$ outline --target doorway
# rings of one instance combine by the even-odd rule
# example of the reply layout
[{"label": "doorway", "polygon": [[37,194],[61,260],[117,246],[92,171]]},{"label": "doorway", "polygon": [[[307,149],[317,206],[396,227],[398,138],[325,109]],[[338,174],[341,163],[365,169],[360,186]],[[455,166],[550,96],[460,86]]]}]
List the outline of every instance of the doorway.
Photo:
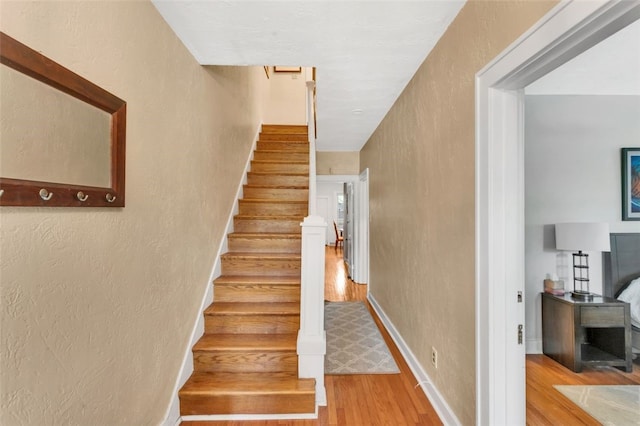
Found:
[{"label": "doorway", "polygon": [[598,43],[640,17],[640,2],[591,2],[569,1],[558,5],[542,20],[476,75],[476,350],[476,423],[480,425],[525,424],[525,346],[520,338],[524,321],[524,304],[522,300],[524,289],[524,153],[523,88],[532,82]]},{"label": "doorway", "polygon": [[[369,268],[369,211],[368,207],[369,203],[368,180],[369,173],[368,168],[359,175],[317,175],[317,189],[318,197],[323,196],[328,197],[328,205],[329,211],[325,219],[327,226],[327,245],[334,245],[335,237],[332,221],[336,223],[343,233],[344,243],[341,253],[347,263],[350,278],[360,284],[367,284]],[[351,188],[352,192],[349,200],[346,188]]]}]

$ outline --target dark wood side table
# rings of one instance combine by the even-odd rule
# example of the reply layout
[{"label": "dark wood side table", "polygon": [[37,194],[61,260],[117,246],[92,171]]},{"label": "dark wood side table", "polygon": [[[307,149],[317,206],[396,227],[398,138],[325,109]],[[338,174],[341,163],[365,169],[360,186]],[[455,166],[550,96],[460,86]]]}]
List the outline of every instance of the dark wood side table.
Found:
[{"label": "dark wood side table", "polygon": [[596,296],[589,300],[575,298],[568,293],[560,297],[543,292],[542,302],[543,353],[575,372],[580,372],[585,365],[594,366],[612,366],[632,372],[630,305],[612,298]]}]

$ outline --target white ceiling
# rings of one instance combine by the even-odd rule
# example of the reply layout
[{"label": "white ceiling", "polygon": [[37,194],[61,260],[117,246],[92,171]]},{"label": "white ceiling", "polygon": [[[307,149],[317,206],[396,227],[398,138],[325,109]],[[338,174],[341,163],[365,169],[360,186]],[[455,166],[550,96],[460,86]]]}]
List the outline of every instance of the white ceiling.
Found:
[{"label": "white ceiling", "polygon": [[317,70],[317,122],[318,130],[317,149],[321,151],[358,151],[366,142],[435,44],[464,4],[464,0],[380,1],[317,1],[169,0],[153,0],[154,5],[199,63],[205,65],[288,65],[315,66]]},{"label": "white ceiling", "polygon": [[528,86],[524,92],[528,95],[540,95],[544,94],[563,95],[640,95],[640,19],[624,28]]}]

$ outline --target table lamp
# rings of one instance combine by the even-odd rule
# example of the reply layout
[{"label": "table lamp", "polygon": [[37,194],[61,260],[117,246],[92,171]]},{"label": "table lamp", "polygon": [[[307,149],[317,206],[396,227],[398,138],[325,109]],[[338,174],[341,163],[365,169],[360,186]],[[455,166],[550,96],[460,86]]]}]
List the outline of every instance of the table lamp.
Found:
[{"label": "table lamp", "polygon": [[574,289],[572,293],[573,297],[584,299],[592,299],[594,294],[589,291],[589,274],[588,255],[582,251],[589,251],[606,252],[610,251],[610,242],[609,227],[608,223],[559,223],[555,225],[556,245],[556,249],[561,250],[577,251],[577,253],[573,253],[573,263]]}]

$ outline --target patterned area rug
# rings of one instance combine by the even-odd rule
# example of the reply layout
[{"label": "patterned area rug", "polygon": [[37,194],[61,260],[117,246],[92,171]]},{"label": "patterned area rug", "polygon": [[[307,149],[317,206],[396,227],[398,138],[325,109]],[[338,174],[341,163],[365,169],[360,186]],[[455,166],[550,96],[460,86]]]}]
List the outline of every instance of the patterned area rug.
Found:
[{"label": "patterned area rug", "polygon": [[327,338],[327,353],[325,359],[325,374],[398,374],[399,370],[372,317],[364,303],[360,302],[326,302],[325,307],[325,327]]},{"label": "patterned area rug", "polygon": [[555,385],[554,387],[578,406],[605,426],[619,426],[640,425],[640,386],[631,385],[609,386],[597,385],[599,386]]}]

